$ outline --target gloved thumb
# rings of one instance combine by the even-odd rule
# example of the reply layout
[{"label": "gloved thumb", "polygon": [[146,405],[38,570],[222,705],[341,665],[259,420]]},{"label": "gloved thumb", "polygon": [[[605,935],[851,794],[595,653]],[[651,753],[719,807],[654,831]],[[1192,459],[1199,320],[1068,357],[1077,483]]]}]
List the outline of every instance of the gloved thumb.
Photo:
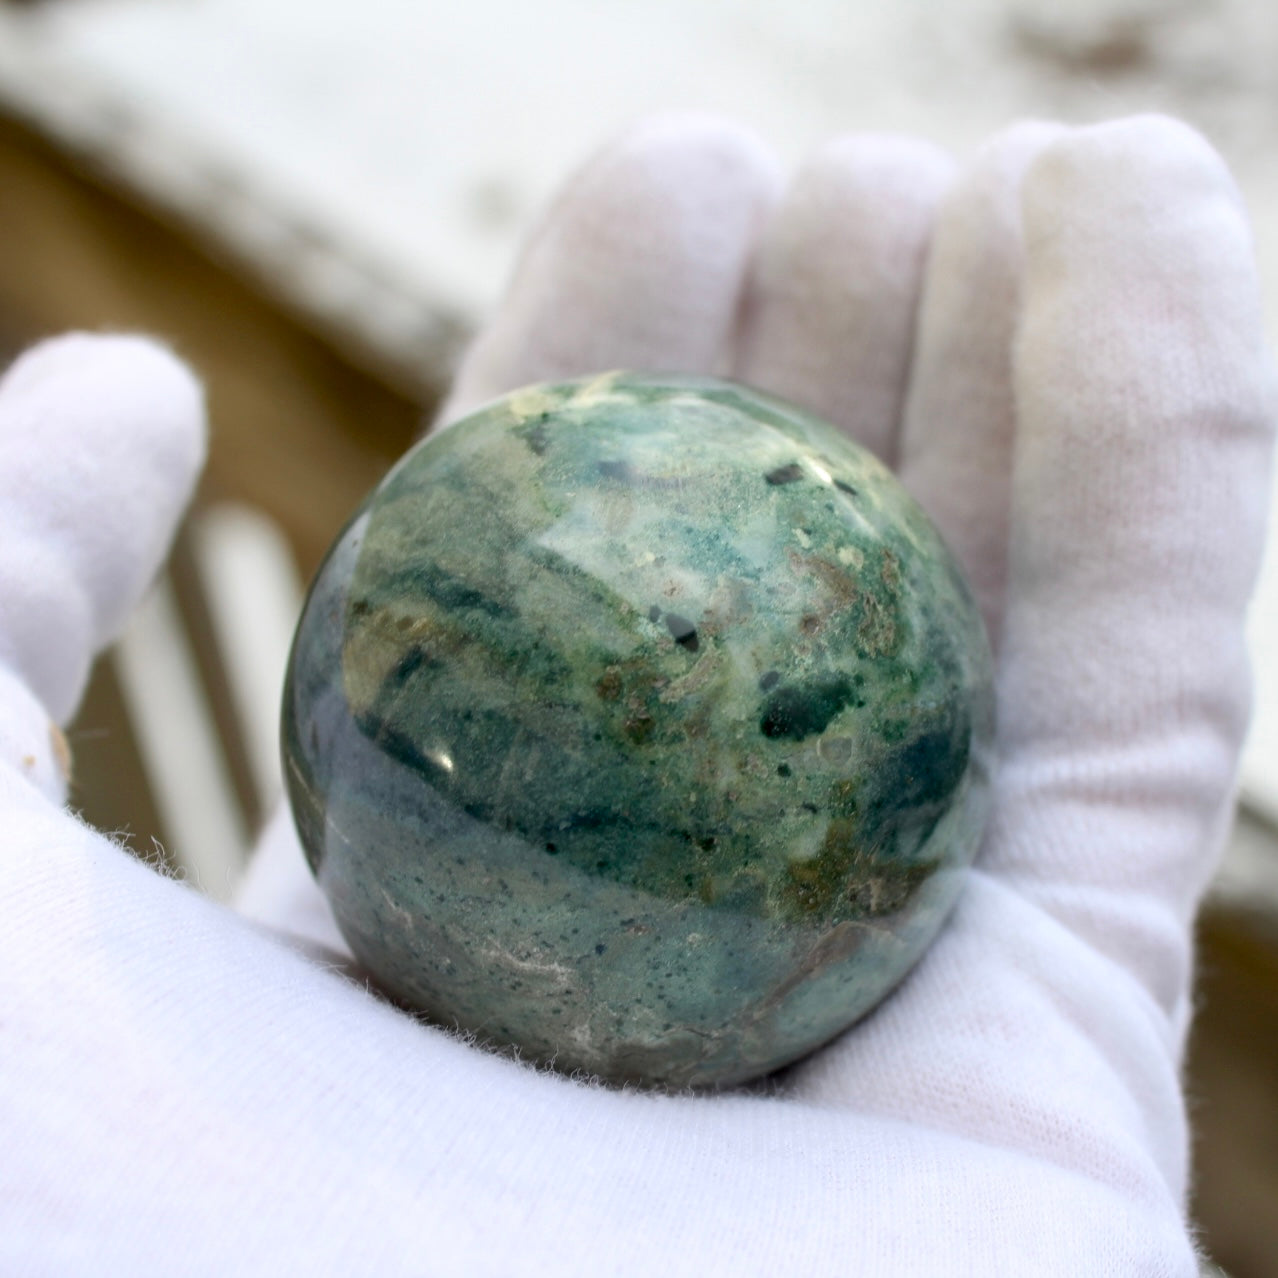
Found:
[{"label": "gloved thumb", "polygon": [[205,453],[203,394],[198,382],[179,360],[158,344],[137,336],[74,334],[42,343],[20,358],[0,381],[0,666],[8,668],[4,687],[26,685],[54,722],[66,722],[79,702],[94,654],[117,634],[166,555],[175,527],[190,497]]}]

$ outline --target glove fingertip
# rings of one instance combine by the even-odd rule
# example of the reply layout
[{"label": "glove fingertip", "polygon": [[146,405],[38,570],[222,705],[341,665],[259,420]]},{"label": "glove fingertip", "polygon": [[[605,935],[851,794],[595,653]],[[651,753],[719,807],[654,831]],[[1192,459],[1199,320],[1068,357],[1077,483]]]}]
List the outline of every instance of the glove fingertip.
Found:
[{"label": "glove fingertip", "polygon": [[206,450],[204,399],[200,383],[175,354],[154,340],[130,334],[73,333],[41,343],[20,357],[0,382],[0,624],[0,650],[56,717],[63,720],[77,703],[93,653],[117,635],[162,562],[200,470]]},{"label": "glove fingertip", "polygon": [[167,345],[152,337],[129,333],[94,333],[78,331],[45,340],[21,355],[0,384],[0,395],[28,399],[39,396],[47,423],[55,429],[59,422],[81,422],[89,410],[104,418],[127,418],[136,430],[165,445],[165,454],[182,463],[192,475],[205,456],[206,442],[203,386],[187,366]]}]

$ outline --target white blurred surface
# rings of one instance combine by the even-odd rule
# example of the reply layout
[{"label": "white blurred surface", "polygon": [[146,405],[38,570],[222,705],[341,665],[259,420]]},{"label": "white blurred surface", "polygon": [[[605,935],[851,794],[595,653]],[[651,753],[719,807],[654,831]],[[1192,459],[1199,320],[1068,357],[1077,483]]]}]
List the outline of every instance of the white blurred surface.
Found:
[{"label": "white blurred surface", "polygon": [[[1092,120],[1134,110],[1170,109],[1204,128],[1231,159],[1267,227],[1278,207],[1272,67],[1278,51],[1278,8],[1265,0],[1077,0],[1068,7],[1042,0],[964,0],[941,6],[922,0],[807,0],[788,6],[757,0],[556,0],[469,0],[464,4],[401,0],[48,0],[35,8],[0,9],[0,92],[136,154],[132,161],[176,201],[202,195],[208,216],[245,241],[299,232],[321,259],[329,246],[407,296],[474,315],[495,300],[518,238],[554,187],[604,138],[643,113],[673,109],[723,112],[752,124],[791,161],[824,136],[855,129],[917,131],[964,152],[1010,119],[1030,114]],[[335,296],[352,285],[333,278]]]},{"label": "white blurred surface", "polygon": [[[195,654],[170,579],[165,575],[152,588],[111,653],[143,763],[177,865],[207,894],[224,901],[234,893],[256,833],[246,826]],[[279,756],[279,717],[287,659],[303,593],[290,547],[280,530],[262,513],[235,503],[219,503],[198,512],[190,519],[189,536],[197,584],[206,606],[237,731],[253,785],[256,809],[270,814],[278,805],[282,790]]]},{"label": "white blurred surface", "polygon": [[282,706],[285,675],[293,634],[302,605],[303,591],[289,544],[280,529],[265,514],[244,505],[224,502],[201,511],[190,523],[191,545],[218,649],[227,674],[228,687],[260,810],[271,812],[282,794],[278,707]]},{"label": "white blurred surface", "polygon": [[248,853],[250,836],[241,819],[233,785],[195,658],[182,621],[172,587],[166,577],[160,579],[140,603],[111,655],[126,703],[134,735],[161,821],[170,836],[178,869],[204,892],[219,901],[231,896]]}]

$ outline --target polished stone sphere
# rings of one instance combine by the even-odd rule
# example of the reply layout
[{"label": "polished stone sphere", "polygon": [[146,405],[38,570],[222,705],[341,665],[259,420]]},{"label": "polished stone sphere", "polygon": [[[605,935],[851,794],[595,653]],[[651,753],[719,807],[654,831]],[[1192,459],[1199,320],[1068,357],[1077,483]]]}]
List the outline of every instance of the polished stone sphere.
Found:
[{"label": "polished stone sphere", "polygon": [[710,379],[616,374],[519,390],[419,444],[392,470],[343,531],[312,586],[292,651],[283,712],[284,771],[302,844],[354,955],[394,999],[528,1058],[626,1083],[724,1086],[776,1070],[830,1040],[882,1000],[921,956],[955,901],[985,825],[992,718],[991,657],[980,617],[954,560],[925,515],[877,459],[805,412],[744,387]]}]

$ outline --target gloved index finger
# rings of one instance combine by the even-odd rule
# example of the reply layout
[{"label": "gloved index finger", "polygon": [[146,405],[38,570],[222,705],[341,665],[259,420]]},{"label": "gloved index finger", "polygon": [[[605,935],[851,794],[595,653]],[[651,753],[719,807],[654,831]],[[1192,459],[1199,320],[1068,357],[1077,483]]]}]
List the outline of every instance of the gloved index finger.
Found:
[{"label": "gloved index finger", "polygon": [[940,149],[916,139],[883,135],[854,135],[826,144],[803,165],[765,231],[746,292],[734,358],[737,378],[797,403],[837,425],[890,465],[895,458],[901,413],[909,377],[916,312],[936,206],[952,177],[953,161]]},{"label": "gloved index finger", "polygon": [[750,256],[763,215],[772,203],[780,180],[774,159],[762,144],[739,127],[706,117],[669,116],[647,121],[599,154],[565,189],[528,245],[504,303],[465,358],[439,421],[448,423],[494,397],[527,384],[624,368],[640,371],[722,373]]}]

